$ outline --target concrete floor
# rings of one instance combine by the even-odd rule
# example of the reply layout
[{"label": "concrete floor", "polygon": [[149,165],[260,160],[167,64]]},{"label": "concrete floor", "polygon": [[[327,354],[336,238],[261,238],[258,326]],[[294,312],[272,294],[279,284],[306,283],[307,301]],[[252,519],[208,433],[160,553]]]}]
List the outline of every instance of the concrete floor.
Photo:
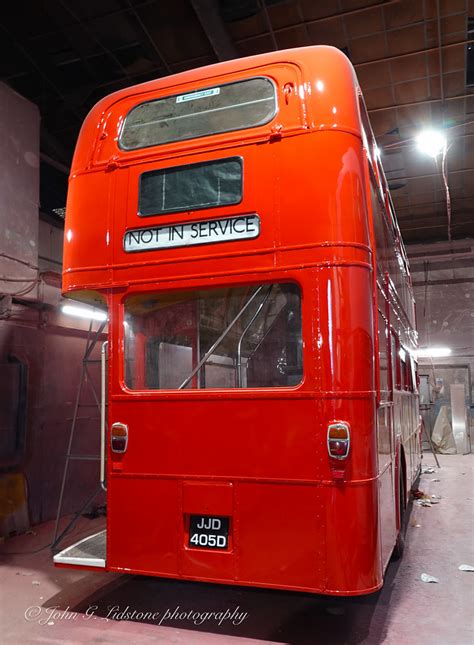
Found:
[{"label": "concrete floor", "polygon": [[[91,573],[53,568],[49,549],[27,555],[7,555],[2,558],[0,577],[0,641],[6,645],[36,643],[171,643],[175,645],[233,643],[289,643],[297,645],[322,644],[461,645],[474,643],[474,574],[458,571],[459,564],[474,564],[474,506],[473,456],[440,456],[441,470],[421,476],[420,488],[427,493],[442,495],[440,503],[429,508],[413,506],[407,529],[405,556],[402,561],[389,566],[384,587],[379,593],[360,598],[334,598],[305,594],[164,580],[105,573]],[[3,551],[29,551],[39,548],[51,539],[52,522],[35,528],[36,534],[17,537],[7,542]],[[237,607],[236,625],[227,619],[220,625],[212,618],[196,626],[192,619],[162,619],[166,611],[173,612],[177,606],[180,612],[233,612]],[[121,612],[160,612],[155,620],[137,617],[127,620]],[[81,519],[77,533],[91,533],[101,522]],[[426,584],[419,579],[422,572],[439,577],[439,584]],[[434,465],[433,457],[425,452],[424,466]]]}]

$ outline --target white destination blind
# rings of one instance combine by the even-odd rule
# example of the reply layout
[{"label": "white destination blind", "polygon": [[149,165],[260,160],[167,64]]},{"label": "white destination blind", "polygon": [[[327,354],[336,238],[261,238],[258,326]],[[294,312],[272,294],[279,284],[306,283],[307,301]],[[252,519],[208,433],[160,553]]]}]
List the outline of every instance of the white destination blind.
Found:
[{"label": "white destination blind", "polygon": [[232,218],[187,223],[137,229],[127,231],[124,235],[123,245],[126,252],[132,252],[197,245],[256,238],[260,232],[260,220],[257,214],[251,214]]},{"label": "white destination blind", "polygon": [[176,97],[176,103],[191,101],[198,99],[205,98],[212,96],[219,95],[220,93],[220,88],[210,88],[212,89],[203,90],[181,95]]}]

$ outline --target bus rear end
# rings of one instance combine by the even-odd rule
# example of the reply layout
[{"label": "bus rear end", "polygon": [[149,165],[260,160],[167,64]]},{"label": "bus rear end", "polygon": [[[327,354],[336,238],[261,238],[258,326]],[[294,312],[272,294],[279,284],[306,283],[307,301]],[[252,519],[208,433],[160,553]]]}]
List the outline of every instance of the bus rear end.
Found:
[{"label": "bus rear end", "polygon": [[375,422],[373,279],[365,194],[365,180],[355,81],[349,61],[334,48],[318,47],[234,61],[121,91],[96,106],[83,127],[76,152],[67,205],[64,292],[68,296],[108,306],[109,320],[106,457],[107,517],[106,551],[87,565],[64,552],[55,558],[58,566],[90,566],[120,572],[336,594],[365,594],[381,587],[384,558],[381,548]]}]

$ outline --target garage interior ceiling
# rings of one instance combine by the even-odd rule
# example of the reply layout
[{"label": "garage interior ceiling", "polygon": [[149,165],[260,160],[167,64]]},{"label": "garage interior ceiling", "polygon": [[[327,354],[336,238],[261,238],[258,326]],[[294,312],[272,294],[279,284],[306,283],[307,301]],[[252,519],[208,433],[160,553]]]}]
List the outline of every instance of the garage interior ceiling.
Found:
[{"label": "garage interior ceiling", "polygon": [[47,0],[33,3],[20,0],[4,9],[0,29],[0,78],[40,107],[42,118],[41,144],[42,154],[41,208],[43,216],[54,217],[53,209],[65,205],[66,176],[81,123],[91,106],[105,95],[123,87],[227,59],[280,49],[317,44],[330,44],[342,49],[350,57],[360,80],[405,241],[411,243],[448,240],[446,196],[438,161],[416,151],[412,138],[424,127],[445,128],[448,140],[447,167],[452,204],[451,225],[452,239],[474,236],[474,50],[473,0],[173,0],[103,0],[94,3],[84,0]]}]

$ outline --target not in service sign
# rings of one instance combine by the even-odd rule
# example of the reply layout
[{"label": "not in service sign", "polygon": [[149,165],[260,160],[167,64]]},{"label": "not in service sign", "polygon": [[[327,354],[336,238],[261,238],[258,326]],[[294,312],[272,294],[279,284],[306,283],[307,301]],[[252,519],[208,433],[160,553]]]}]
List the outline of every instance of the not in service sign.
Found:
[{"label": "not in service sign", "polygon": [[256,238],[260,232],[260,220],[257,214],[252,214],[238,217],[163,226],[129,230],[124,235],[123,245],[126,252],[133,252],[222,242]]}]

